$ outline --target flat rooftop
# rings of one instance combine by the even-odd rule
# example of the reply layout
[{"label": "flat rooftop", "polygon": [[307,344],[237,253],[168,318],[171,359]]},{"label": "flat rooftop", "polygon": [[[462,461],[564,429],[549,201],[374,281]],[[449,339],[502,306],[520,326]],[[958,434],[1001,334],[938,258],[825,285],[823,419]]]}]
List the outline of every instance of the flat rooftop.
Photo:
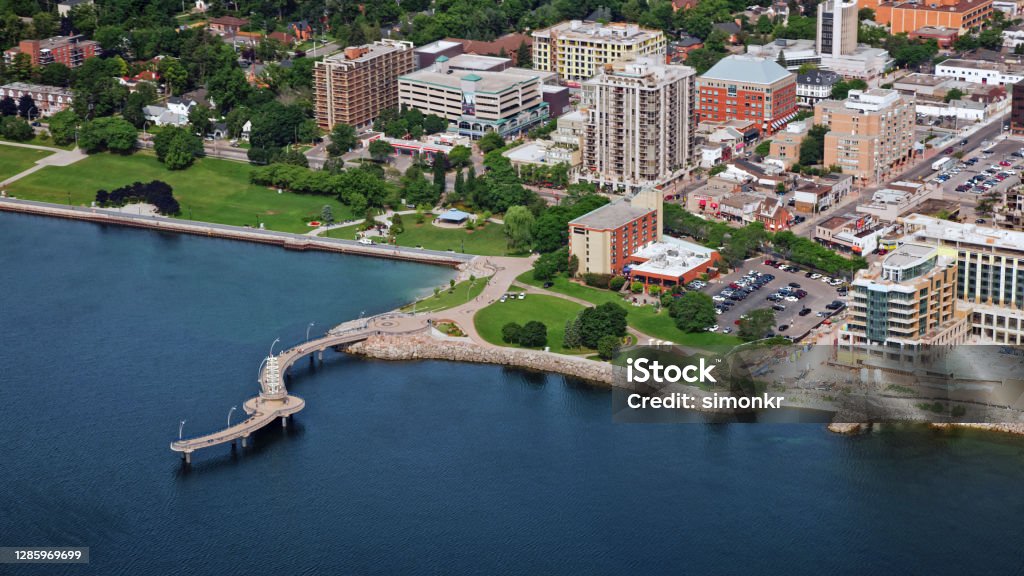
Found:
[{"label": "flat rooftop", "polygon": [[1024,232],[1015,231],[969,223],[954,222],[920,214],[914,214],[900,219],[906,227],[914,230],[911,234],[923,239],[938,240],[954,243],[972,245],[989,249],[997,249],[1024,252]]},{"label": "flat rooftop", "polygon": [[664,36],[663,32],[659,30],[641,28],[637,23],[616,22],[604,24],[600,22],[574,20],[557,24],[548,28],[536,31],[531,34],[535,37],[550,37],[553,30],[560,39],[587,40],[589,41],[598,40],[609,42],[624,42],[633,43],[658,36]]},{"label": "flat rooftop", "polygon": [[443,40],[439,40],[432,43],[416,48],[414,51],[424,53],[431,53],[431,54],[440,52],[462,45],[458,42]]},{"label": "flat rooftop", "polygon": [[647,208],[635,207],[628,201],[624,199],[602,206],[569,222],[570,225],[575,225],[598,230],[612,230],[623,226],[653,211]]},{"label": "flat rooftop", "polygon": [[650,244],[634,253],[633,257],[647,260],[645,262],[631,265],[631,273],[643,273],[678,278],[697,267],[707,263],[713,251],[712,249],[671,237],[665,237],[663,241]]},{"label": "flat rooftop", "polygon": [[957,59],[946,59],[935,66],[937,67],[948,66],[948,67],[971,68],[991,70],[999,70],[1003,67],[999,64],[1001,63],[979,60]]},{"label": "flat rooftop", "polygon": [[500,71],[451,70],[447,73],[440,72],[435,66],[410,73],[399,77],[399,81],[406,81],[436,85],[455,90],[461,90],[463,81],[475,83],[475,91],[485,93],[500,93],[522,84],[542,81],[542,73],[520,68],[510,68]]},{"label": "flat rooftop", "polygon": [[895,268],[905,268],[922,262],[935,253],[936,247],[922,244],[910,243],[904,243],[887,255],[883,262],[883,266]]}]

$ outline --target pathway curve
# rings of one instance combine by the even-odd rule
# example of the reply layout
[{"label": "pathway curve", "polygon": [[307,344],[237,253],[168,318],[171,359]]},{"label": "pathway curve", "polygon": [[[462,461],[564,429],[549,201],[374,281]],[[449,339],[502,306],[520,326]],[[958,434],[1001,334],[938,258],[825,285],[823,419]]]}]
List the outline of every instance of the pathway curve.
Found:
[{"label": "pathway curve", "polygon": [[72,150],[65,150],[57,148],[20,143],[0,141],[0,145],[10,146],[52,152],[52,154],[39,160],[30,168],[12,176],[0,182],[0,188],[9,185],[14,182],[48,166],[66,166],[74,163],[88,156],[77,148]]}]

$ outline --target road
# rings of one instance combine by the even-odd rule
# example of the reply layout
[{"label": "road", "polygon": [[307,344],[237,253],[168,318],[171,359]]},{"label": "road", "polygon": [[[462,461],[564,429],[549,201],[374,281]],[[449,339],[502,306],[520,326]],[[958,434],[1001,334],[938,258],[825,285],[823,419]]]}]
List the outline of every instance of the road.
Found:
[{"label": "road", "polygon": [[[968,142],[966,146],[960,146],[958,141],[955,142],[954,149],[964,151],[966,155],[971,156],[984,140],[991,140],[996,136],[1002,133],[1002,125],[1009,115],[1003,115],[994,119],[974,134],[966,138]],[[894,178],[893,181],[903,180],[908,181],[920,180],[930,176],[933,171],[931,168],[931,162],[932,158],[928,158]]]}]

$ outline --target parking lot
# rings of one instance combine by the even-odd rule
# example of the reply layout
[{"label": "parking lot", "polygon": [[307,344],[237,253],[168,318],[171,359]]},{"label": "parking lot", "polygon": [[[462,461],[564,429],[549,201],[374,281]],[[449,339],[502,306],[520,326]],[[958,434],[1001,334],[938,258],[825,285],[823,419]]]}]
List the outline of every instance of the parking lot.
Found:
[{"label": "parking lot", "polygon": [[[763,259],[753,259],[747,261],[742,267],[710,283],[700,290],[713,297],[744,276],[751,270],[764,274],[770,274],[776,277],[761,288],[754,291],[743,300],[733,301],[732,307],[717,316],[720,333],[727,329],[734,333],[738,330],[738,321],[742,315],[759,308],[770,308],[774,305],[785,306],[784,310],[775,310],[776,321],[772,331],[777,335],[788,336],[797,339],[825,320],[818,313],[827,311],[825,307],[834,300],[843,300],[838,296],[837,287],[806,277],[806,270],[795,272],[784,271],[765,264]],[[806,291],[807,295],[796,302],[782,301],[777,303],[767,300],[767,297],[791,283],[798,283],[801,289]],[[810,313],[803,316],[798,314],[804,307],[812,309]],[[788,325],[787,329],[781,332],[777,329],[782,325]]]},{"label": "parking lot", "polygon": [[[988,153],[983,153],[979,150],[965,156],[956,168],[940,173],[936,173],[928,180],[942,186],[945,198],[958,200],[962,205],[961,216],[963,220],[974,222],[980,215],[974,214],[974,207],[982,197],[991,194],[1001,197],[1008,188],[1021,183],[1021,173],[1024,169],[1024,157],[1012,155],[1023,147],[1020,141],[1007,139],[993,145]],[[987,175],[984,180],[978,179],[978,175]],[[942,174],[946,174],[949,178],[942,181]],[[975,184],[967,183],[975,177]]]}]

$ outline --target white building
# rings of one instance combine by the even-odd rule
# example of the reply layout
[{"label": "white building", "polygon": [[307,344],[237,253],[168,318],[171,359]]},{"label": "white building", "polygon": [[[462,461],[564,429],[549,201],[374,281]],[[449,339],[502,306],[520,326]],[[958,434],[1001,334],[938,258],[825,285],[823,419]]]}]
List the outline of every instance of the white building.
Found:
[{"label": "white building", "polygon": [[818,102],[822,100],[831,98],[833,86],[843,78],[835,72],[820,70],[812,70],[804,74],[799,74],[797,78],[797,99],[799,105],[812,107]]},{"label": "white building", "polygon": [[952,78],[962,81],[979,84],[996,85],[1002,86],[1016,83],[1024,79],[1024,74],[1020,70],[1012,69],[1007,64],[978,60],[950,59],[937,64],[934,76]]}]

